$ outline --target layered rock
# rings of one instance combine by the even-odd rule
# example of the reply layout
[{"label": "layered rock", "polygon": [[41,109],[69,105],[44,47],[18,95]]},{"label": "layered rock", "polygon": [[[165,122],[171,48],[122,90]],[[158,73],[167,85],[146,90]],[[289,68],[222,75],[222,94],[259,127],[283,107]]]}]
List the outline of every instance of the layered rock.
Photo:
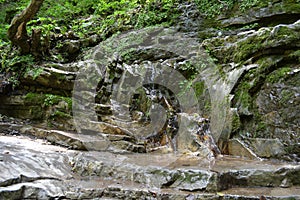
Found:
[{"label": "layered rock", "polygon": [[[0,199],[261,199],[300,199],[299,90],[300,9],[298,1],[275,1],[259,2],[255,7],[242,12],[237,5],[214,19],[206,19],[193,2],[180,3],[178,9],[181,13],[176,28],[149,28],[116,35],[97,45],[102,40],[98,34],[86,39],[80,39],[70,32],[58,38],[67,40],[56,50],[63,54],[67,63],[45,63],[39,68],[31,68],[20,80],[21,84],[15,89],[6,77],[0,76]],[[81,47],[95,47],[81,54]]]},{"label": "layered rock", "polygon": [[0,158],[1,173],[0,178],[0,199],[101,199],[105,198],[126,199],[141,199],[145,198],[158,199],[229,199],[233,198],[246,199],[256,199],[267,198],[284,199],[293,198],[298,199],[300,195],[299,188],[299,178],[300,169],[298,165],[260,161],[252,161],[235,158],[223,157],[211,162],[205,158],[168,154],[116,154],[93,151],[86,152],[71,150],[61,147],[50,145],[42,140],[35,140],[22,136],[0,136],[1,153]]}]

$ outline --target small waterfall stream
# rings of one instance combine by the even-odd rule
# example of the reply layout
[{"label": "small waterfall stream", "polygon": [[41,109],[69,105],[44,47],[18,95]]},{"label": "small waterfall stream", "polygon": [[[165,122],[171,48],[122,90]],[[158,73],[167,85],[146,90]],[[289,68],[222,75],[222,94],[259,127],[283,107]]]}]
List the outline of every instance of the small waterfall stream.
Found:
[{"label": "small waterfall stream", "polygon": [[[125,129],[138,140],[142,140],[146,146],[155,148],[161,146],[169,146],[175,152],[179,149],[195,149],[188,144],[197,141],[203,144],[207,142],[206,148],[217,149],[216,143],[220,142],[220,138],[226,141],[230,132],[230,92],[243,72],[254,66],[248,66],[234,67],[229,73],[221,73],[213,61],[203,49],[199,48],[199,44],[195,39],[187,38],[181,34],[169,29],[154,28],[154,30],[148,29],[130,32],[104,42],[94,53],[95,64],[88,65],[87,69],[83,69],[79,76],[80,90],[75,90],[74,94],[80,97],[85,90],[94,91],[89,98],[84,98],[85,101],[76,103],[77,99],[75,98],[74,116],[78,121],[79,126],[86,126],[86,123],[81,123],[82,117],[76,117],[77,111],[85,113],[85,119],[94,119],[98,114],[92,111],[81,110],[85,106],[78,106],[83,104],[87,105],[102,104],[110,106],[112,112],[108,115],[98,115],[98,120]],[[184,113],[194,116],[200,113],[196,95],[193,88],[188,89],[182,96],[179,84],[187,79],[173,67],[175,60],[188,60],[200,71],[193,82],[204,81],[209,91],[211,102],[210,126],[203,133],[196,133],[203,126],[201,117],[192,117],[177,114]],[[139,62],[125,63],[120,56],[131,48],[130,53],[149,50],[149,45],[154,49],[159,49],[161,55],[167,56],[164,60]],[[100,86],[96,87],[100,81]]]}]

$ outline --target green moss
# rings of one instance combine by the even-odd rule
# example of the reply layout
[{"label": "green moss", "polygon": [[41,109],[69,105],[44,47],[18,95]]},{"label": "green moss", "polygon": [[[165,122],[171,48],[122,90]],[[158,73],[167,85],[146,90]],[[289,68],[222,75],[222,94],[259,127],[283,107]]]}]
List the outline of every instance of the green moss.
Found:
[{"label": "green moss", "polygon": [[287,67],[283,67],[285,68],[281,68],[268,75],[267,79],[266,80],[267,82],[272,83],[276,83],[278,82],[286,76],[288,72],[289,73],[291,70],[291,68]]},{"label": "green moss", "polygon": [[59,73],[52,72],[51,75],[56,77],[56,79],[61,80],[66,80],[66,75]]},{"label": "green moss", "polygon": [[46,98],[44,94],[33,93],[29,92],[31,93],[27,93],[24,98],[25,102],[25,104],[27,104],[34,105],[34,104],[38,105],[42,105],[44,102],[45,98]]},{"label": "green moss", "polygon": [[197,83],[193,84],[193,88],[197,97],[201,96],[204,92],[205,90],[205,85],[204,81],[200,81],[202,82],[195,82]]},{"label": "green moss", "polygon": [[34,105],[34,104],[48,107],[49,106],[55,105],[59,103],[61,101],[65,101],[68,105],[68,109],[71,109],[72,107],[72,99],[69,97],[65,97],[57,95],[49,94],[28,93],[27,93],[24,98],[26,104]]},{"label": "green moss", "polygon": [[249,93],[250,85],[249,83],[245,82],[244,81],[242,85],[241,85],[236,93],[236,96],[238,100],[238,103],[241,107],[246,108],[251,108],[252,102],[252,98]]},{"label": "green moss", "polygon": [[281,95],[281,99],[279,101],[280,104],[284,107],[287,105],[289,100],[292,99],[293,95],[294,97],[294,93],[292,91],[288,90],[282,90]]},{"label": "green moss", "polygon": [[299,62],[300,62],[300,50],[298,50],[294,52],[289,55],[290,58],[295,59]]},{"label": "green moss", "polygon": [[258,132],[265,131],[267,127],[266,123],[264,121],[260,121],[257,125],[257,130]]},{"label": "green moss", "polygon": [[239,42],[235,52],[236,52],[233,59],[234,59],[234,61],[238,63],[239,62],[243,60],[245,60],[256,52],[260,50],[263,46],[263,42],[266,38],[267,37],[264,33],[263,35],[254,37],[250,37],[246,39]]},{"label": "green moss", "polygon": [[234,113],[232,117],[232,132],[236,132],[240,127],[241,126],[241,122],[238,114],[236,113]]},{"label": "green moss", "polygon": [[298,0],[283,0],[283,6],[278,8],[278,9],[282,9],[280,11],[283,9],[287,11],[289,13],[299,13],[300,7],[300,1]]},{"label": "green moss", "polygon": [[55,111],[55,112],[51,114],[50,118],[52,119],[59,118],[70,119],[71,117],[71,115],[67,113],[60,111],[56,110],[58,111]]},{"label": "green moss", "polygon": [[45,94],[44,104],[45,106],[49,106],[57,104],[61,101],[65,101],[68,105],[68,109],[71,109],[72,107],[72,99],[69,97],[65,97],[57,95],[49,94]]},{"label": "green moss", "polygon": [[195,0],[195,2],[201,12],[201,13],[205,14],[208,19],[211,19],[219,15],[226,14],[224,15],[232,16],[234,13],[235,15],[246,12],[250,9],[253,8],[257,8],[266,7],[269,5],[270,1],[262,0],[242,0],[238,1],[232,0],[225,0],[221,1],[217,0]]},{"label": "green moss", "polygon": [[205,100],[205,103],[204,108],[206,112],[207,110],[207,112],[211,110],[211,103],[208,99],[206,102]]}]

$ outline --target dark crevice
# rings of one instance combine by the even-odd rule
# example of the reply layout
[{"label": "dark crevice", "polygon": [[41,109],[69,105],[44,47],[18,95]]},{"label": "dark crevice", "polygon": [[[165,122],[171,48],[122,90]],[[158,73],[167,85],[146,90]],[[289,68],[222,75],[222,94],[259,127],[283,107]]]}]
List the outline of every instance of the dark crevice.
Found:
[{"label": "dark crevice", "polygon": [[20,176],[15,178],[9,179],[5,181],[0,183],[0,187],[5,187],[21,183],[32,182],[39,180],[47,180],[45,179],[54,180],[60,180],[60,179],[53,177],[28,177],[21,174]]},{"label": "dark crevice", "polygon": [[180,174],[176,174],[171,178],[172,179],[167,182],[163,184],[162,184],[161,188],[168,188],[176,182],[180,176],[178,175]]},{"label": "dark crevice", "polygon": [[227,172],[229,173],[224,173],[219,175],[218,179],[219,187],[220,190],[224,190],[235,187],[241,186],[248,185],[247,183],[247,179],[245,178],[240,178],[236,177],[239,175],[234,172]]},{"label": "dark crevice", "polygon": [[206,191],[205,187],[204,189],[179,189],[180,191],[189,192],[198,192],[202,193]]},{"label": "dark crevice", "polygon": [[283,14],[279,14],[266,17],[260,18],[256,20],[251,21],[247,23],[241,24],[233,24],[225,27],[227,28],[234,29],[238,29],[254,24],[259,24],[255,27],[251,28],[251,30],[257,30],[260,28],[264,27],[268,27],[275,26],[281,24],[292,24],[299,20],[300,18],[300,14],[296,13],[297,14],[289,14],[285,13]]},{"label": "dark crevice", "polygon": [[[239,130],[247,130],[247,126],[248,128],[253,121],[254,119],[254,116],[252,115],[241,115],[243,114],[239,115],[240,123],[241,124],[239,128]],[[230,137],[231,139],[238,134],[239,131],[234,132],[236,133],[232,133]]]},{"label": "dark crevice", "polygon": [[285,56],[283,55],[288,55],[290,52],[299,50],[299,46],[295,43],[296,44],[292,44],[286,45],[278,46],[270,48],[263,49],[262,51],[258,51],[250,55],[252,63],[253,63],[258,60],[262,57],[267,56],[278,55]]},{"label": "dark crevice", "polygon": [[291,24],[299,20],[300,18],[300,14],[288,14],[284,13],[286,14],[280,14],[267,17],[262,18],[256,22],[258,23],[260,27],[273,26],[275,26],[281,24]]}]

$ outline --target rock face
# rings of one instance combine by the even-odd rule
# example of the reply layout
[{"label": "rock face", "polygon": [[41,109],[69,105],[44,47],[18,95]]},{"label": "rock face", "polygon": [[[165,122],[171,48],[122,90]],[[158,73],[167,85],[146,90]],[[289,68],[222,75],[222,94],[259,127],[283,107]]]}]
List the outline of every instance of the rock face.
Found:
[{"label": "rock face", "polygon": [[[300,155],[299,107],[300,101],[299,63],[300,59],[300,9],[298,1],[275,1],[263,2],[243,13],[234,6],[231,14],[227,12],[214,19],[208,19],[200,13],[196,5],[191,2],[182,3],[177,6],[181,14],[178,20],[178,26],[169,28],[154,27],[127,32],[110,38],[97,45],[102,38],[94,35],[84,41],[72,36],[60,49],[69,60],[75,60],[82,47],[95,46],[82,54],[79,61],[64,64],[50,63],[43,64],[42,70],[31,69],[21,80],[21,85],[13,90],[12,85],[0,76],[0,113],[21,119],[16,120],[0,115],[0,199],[228,199],[300,199],[299,167]],[[222,153],[241,157],[220,156]],[[46,140],[33,140],[28,137],[41,138]]]},{"label": "rock face", "polygon": [[[56,129],[73,131],[80,126],[72,123],[72,112],[70,108],[64,108],[63,103],[71,104],[71,99],[61,99],[62,95],[70,98],[75,81],[80,82],[76,76],[92,65],[98,66],[97,77],[88,77],[89,80],[97,79],[96,93],[91,92],[88,83],[79,96],[85,101],[89,98],[94,101],[83,105],[87,113],[79,118],[89,119],[93,122],[82,122],[89,125],[83,132],[95,131],[100,133],[121,135],[125,132],[131,139],[127,141],[114,141],[116,145],[126,149],[137,149],[144,148],[150,151],[165,146],[167,151],[176,151],[176,135],[180,130],[178,113],[188,114],[197,113],[202,117],[210,120],[210,134],[223,153],[229,153],[227,141],[237,138],[253,153],[265,158],[276,158],[299,161],[299,114],[298,110],[299,104],[299,12],[299,4],[295,1],[276,1],[268,3],[262,3],[245,12],[233,8],[232,13],[225,13],[215,19],[207,19],[199,13],[197,6],[191,3],[180,4],[178,8],[182,14],[179,18],[178,26],[174,29],[148,29],[140,31],[134,31],[110,38],[99,45],[84,53],[85,60],[66,64],[45,64],[42,70],[30,70],[21,81],[20,87],[9,96],[7,86],[1,86],[2,93],[0,109],[3,114],[26,119],[42,120]],[[81,45],[89,46],[89,42],[77,41],[75,36],[62,47],[68,54],[77,53]],[[184,76],[180,77],[170,73],[166,76],[161,75],[164,70],[161,66],[168,66]],[[279,152],[262,153],[262,141],[268,142],[269,149],[280,148]],[[192,85],[197,100],[189,102],[188,92]],[[125,102],[115,102],[115,91],[120,91],[117,96]],[[90,39],[94,45],[100,39],[94,35]],[[189,109],[183,109],[182,104],[190,105]],[[181,96],[186,96],[185,102],[180,102]],[[126,109],[130,112],[121,113],[119,109]],[[86,117],[93,112],[93,119]],[[205,58],[198,62],[199,55]],[[196,101],[198,109],[192,107]],[[57,95],[50,99],[49,95]],[[100,71],[99,62],[103,67]],[[159,83],[158,76],[163,80]],[[132,86],[133,90],[127,90]]]},{"label": "rock face", "polygon": [[[50,145],[42,140],[35,140],[22,136],[0,136],[1,153],[0,160],[1,173],[0,178],[0,199],[103,199],[107,198],[122,199],[142,199],[146,198],[157,199],[229,199],[233,198],[248,199],[260,199],[262,195],[266,198],[286,199],[291,198],[300,199],[299,180],[300,170],[299,165],[288,165],[281,163],[273,163],[265,161],[252,161],[226,157],[217,159],[213,163],[205,158],[168,154],[114,154],[106,152],[100,152],[92,151],[86,152],[64,149],[66,148]],[[243,192],[247,186],[248,192]]]},{"label": "rock face", "polygon": [[[287,25],[280,25],[270,28],[263,28],[256,31],[245,33],[241,33],[236,36],[229,36],[225,38],[217,38],[205,41],[208,48],[212,49],[213,55],[220,59],[219,63],[230,62],[239,63],[237,66],[253,64],[257,64],[257,67],[253,68],[245,73],[240,80],[233,91],[234,95],[232,106],[237,108],[239,121],[236,133],[236,135],[241,135],[253,138],[279,138],[282,143],[286,145],[284,150],[290,153],[292,148],[292,159],[299,157],[298,146],[299,130],[298,125],[299,117],[295,108],[299,107],[299,102],[296,100],[299,93],[299,82],[299,69],[298,60],[295,56],[299,47],[299,20],[293,24]],[[218,45],[223,44],[223,48],[217,48],[210,46],[212,44]],[[237,40],[233,44],[232,40]],[[226,42],[230,40],[230,44]]]}]

